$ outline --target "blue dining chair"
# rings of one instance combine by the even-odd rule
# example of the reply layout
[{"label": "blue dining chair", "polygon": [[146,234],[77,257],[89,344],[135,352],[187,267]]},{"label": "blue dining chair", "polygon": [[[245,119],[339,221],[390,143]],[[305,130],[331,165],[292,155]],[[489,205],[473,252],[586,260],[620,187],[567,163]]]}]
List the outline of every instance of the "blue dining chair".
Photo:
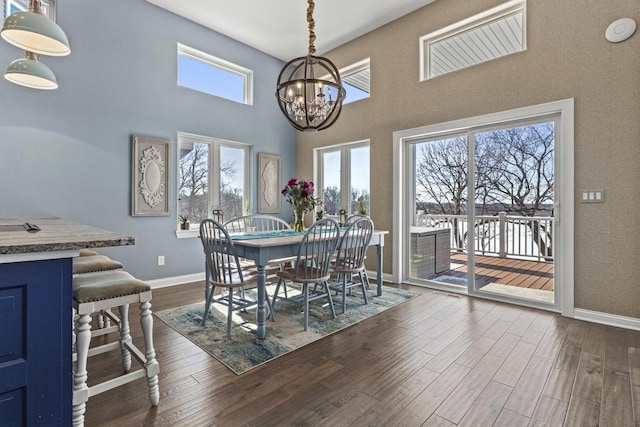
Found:
[{"label": "blue dining chair", "polygon": [[[365,305],[369,303],[366,288],[366,272],[364,264],[366,254],[373,232],[373,222],[366,216],[360,215],[348,222],[348,226],[343,232],[337,248],[337,255],[332,264],[332,269],[333,273],[337,273],[339,279],[336,283],[331,285],[331,289],[342,294],[342,313],[346,312],[346,297],[347,291],[360,286]],[[359,278],[358,282],[353,279],[356,274]]]},{"label": "blue dining chair", "polygon": [[[224,226],[212,219],[204,219],[200,225],[200,236],[205,256],[205,308],[202,323],[203,327],[207,320],[210,308],[212,303],[218,303],[227,306],[227,327],[226,331],[227,337],[231,336],[232,319],[234,311],[243,310],[257,306],[257,301],[246,297],[244,289],[257,286],[257,272],[243,269],[232,240]],[[221,288],[220,296],[214,299],[215,288]],[[268,296],[266,302],[270,313],[272,310]]]},{"label": "blue dining chair", "polygon": [[[321,299],[326,299],[333,319],[336,315],[328,283],[330,276],[330,266],[334,256],[336,247],[340,238],[340,230],[339,225],[334,219],[326,218],[317,221],[304,233],[293,266],[277,272],[276,275],[283,280],[278,281],[272,301],[272,308],[274,308],[277,300],[282,299],[303,307],[304,313],[304,330],[308,330],[309,308],[309,302]],[[279,298],[278,293],[282,284],[286,285],[285,280],[300,286],[300,294]]]}]

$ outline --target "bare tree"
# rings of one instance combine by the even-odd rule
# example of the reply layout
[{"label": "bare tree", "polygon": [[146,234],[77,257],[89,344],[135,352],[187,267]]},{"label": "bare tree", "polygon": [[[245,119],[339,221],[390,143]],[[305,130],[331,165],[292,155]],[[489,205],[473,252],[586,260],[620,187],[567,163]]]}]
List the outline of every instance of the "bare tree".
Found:
[{"label": "bare tree", "polygon": [[180,151],[179,174],[179,214],[187,217],[192,221],[199,221],[208,216],[208,145],[199,143],[181,144]]},{"label": "bare tree", "polygon": [[[485,146],[492,157],[485,176],[487,183],[485,188],[489,189],[487,195],[494,203],[502,205],[504,210],[514,212],[524,216],[536,216],[544,208],[548,208],[554,201],[554,131],[553,122],[539,124],[494,131],[478,135],[476,146]],[[541,255],[552,256],[552,230],[546,228],[538,221],[533,221],[529,224],[534,241],[538,244]]]},{"label": "bare tree", "polygon": [[341,207],[341,201],[340,190],[335,186],[333,186],[324,188],[323,193],[323,204],[325,212],[330,215],[337,215]]},{"label": "bare tree", "polygon": [[[193,222],[198,222],[205,218],[209,217],[210,204],[209,197],[209,145],[204,143],[190,143],[181,143],[179,169],[179,214],[186,216]],[[230,217],[241,215],[243,211],[242,201],[243,197],[242,191],[232,183],[237,180],[237,170],[236,162],[231,159],[222,159],[220,165],[220,200],[213,203],[215,207],[222,209],[226,216]]]},{"label": "bare tree", "polygon": [[[549,122],[476,134],[474,162],[475,210],[476,215],[493,215],[500,211],[512,212],[524,216],[535,216],[553,201],[554,170],[553,165],[553,146],[554,142],[553,123]],[[465,137],[458,137],[423,143],[417,146],[415,179],[417,193],[424,194],[425,198],[417,201],[419,205],[434,213],[449,215],[463,215],[467,213],[468,193],[468,145]],[[538,244],[541,255],[551,256],[552,231],[537,221],[529,222],[533,239]],[[459,232],[458,222],[453,220],[454,235],[461,247],[466,237]]]}]

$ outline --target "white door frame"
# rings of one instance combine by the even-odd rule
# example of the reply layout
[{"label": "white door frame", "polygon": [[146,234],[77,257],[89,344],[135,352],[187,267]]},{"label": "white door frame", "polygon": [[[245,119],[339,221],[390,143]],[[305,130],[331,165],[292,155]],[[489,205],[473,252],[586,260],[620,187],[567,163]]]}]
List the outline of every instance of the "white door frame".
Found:
[{"label": "white door frame", "polygon": [[[573,317],[574,313],[574,253],[573,249],[574,231],[574,100],[571,98],[543,104],[431,125],[393,132],[393,178],[394,182],[393,207],[393,250],[392,279],[394,283],[402,283],[404,279],[404,257],[407,243],[405,238],[408,225],[406,219],[405,204],[409,194],[405,183],[409,160],[406,148],[407,144],[418,139],[431,138],[438,135],[473,128],[555,114],[559,115],[554,152],[556,169],[555,176],[555,185],[556,199],[562,201],[562,205],[556,205],[556,234],[559,244],[554,260],[554,282],[557,289],[555,306],[564,316]],[[522,302],[509,297],[504,298],[492,295],[492,299],[518,303]],[[524,305],[549,309],[548,305],[525,301]]]}]

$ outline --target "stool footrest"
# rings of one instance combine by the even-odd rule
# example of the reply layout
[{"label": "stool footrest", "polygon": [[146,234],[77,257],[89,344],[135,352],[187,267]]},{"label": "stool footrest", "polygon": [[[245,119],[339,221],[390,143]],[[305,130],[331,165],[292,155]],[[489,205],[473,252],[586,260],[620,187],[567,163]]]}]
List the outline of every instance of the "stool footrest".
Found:
[{"label": "stool footrest", "polygon": [[89,397],[91,397],[99,394],[128,383],[135,380],[146,377],[146,373],[144,368],[142,368],[137,370],[100,383],[93,386],[89,387]]}]

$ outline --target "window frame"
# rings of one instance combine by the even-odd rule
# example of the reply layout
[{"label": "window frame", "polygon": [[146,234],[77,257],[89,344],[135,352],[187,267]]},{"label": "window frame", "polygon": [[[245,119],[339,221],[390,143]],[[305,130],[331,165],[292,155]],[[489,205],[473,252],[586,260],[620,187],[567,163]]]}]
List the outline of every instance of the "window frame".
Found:
[{"label": "window frame", "polygon": [[[341,78],[343,85],[346,84],[352,87],[355,87],[347,82],[346,78],[352,75],[368,69],[370,70],[370,57],[368,57],[355,63],[345,67],[339,70],[339,74]],[[368,94],[368,96],[353,100],[348,101],[348,90],[347,93],[347,98],[345,98],[346,103],[343,100],[343,105],[351,104],[351,103],[370,98],[371,96],[371,91],[370,80],[369,85],[368,91],[364,91],[361,89],[356,87],[358,89]]]},{"label": "window frame", "polygon": [[[180,181],[180,147],[183,142],[192,142],[206,144],[209,146],[208,153],[208,198],[207,202],[208,208],[208,218],[212,218],[212,210],[218,209],[221,195],[220,186],[221,182],[220,163],[220,147],[227,147],[244,150],[243,169],[244,169],[243,178],[243,195],[242,199],[243,207],[247,206],[252,198],[253,192],[251,185],[251,160],[253,148],[252,145],[246,143],[205,136],[179,131],[177,135],[177,148],[178,152],[176,156],[177,160],[176,164],[177,168],[176,179],[176,212],[179,213]],[[191,224],[189,230],[181,230],[179,220],[176,214],[176,237],[181,238],[198,237],[199,233],[199,228]],[[228,213],[223,213],[225,216],[225,220],[230,218]]]},{"label": "window frame", "polygon": [[420,64],[419,77],[420,82],[459,71],[497,59],[510,55],[511,54],[504,55],[464,67],[459,68],[453,71],[432,76],[431,63],[431,45],[446,39],[483,26],[498,20],[520,12],[522,13],[522,49],[512,53],[520,53],[527,50],[527,29],[526,25],[527,5],[526,0],[511,0],[502,4],[470,17],[462,20],[443,28],[424,35],[419,38],[419,60]]},{"label": "window frame", "polygon": [[[5,20],[10,14],[11,6],[14,5],[22,11],[28,11],[29,5],[29,0],[3,0],[3,12]],[[44,15],[50,19],[55,22],[56,20],[56,0],[41,0],[43,8]]]},{"label": "window frame", "polygon": [[[340,209],[345,209],[347,214],[351,214],[351,150],[365,147],[369,147],[369,156],[371,145],[369,139],[322,147],[314,149],[314,181],[318,190],[317,196],[324,201],[324,159],[323,155],[327,153],[340,152]],[[369,157],[369,200],[371,200],[371,157]],[[329,217],[337,217],[337,215],[326,215]],[[370,205],[367,210],[370,212]]]},{"label": "window frame", "polygon": [[[253,106],[254,71],[229,61],[180,43],[177,43],[177,53],[176,57],[177,65],[177,85],[181,87],[219,98],[243,104]],[[182,56],[194,60],[226,72],[237,75],[243,78],[243,101],[239,101],[235,99],[229,98],[201,90],[193,87],[180,85],[180,57]]]}]

